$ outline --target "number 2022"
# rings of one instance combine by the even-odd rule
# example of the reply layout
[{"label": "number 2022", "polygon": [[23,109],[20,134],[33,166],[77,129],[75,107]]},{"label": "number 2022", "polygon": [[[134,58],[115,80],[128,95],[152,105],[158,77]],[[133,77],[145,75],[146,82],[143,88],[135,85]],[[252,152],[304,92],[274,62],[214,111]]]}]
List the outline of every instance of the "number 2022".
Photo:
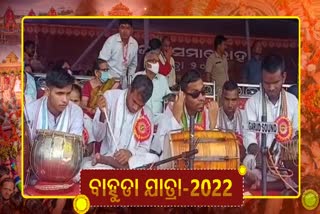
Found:
[{"label": "number 2022", "polygon": [[223,196],[224,197],[228,197],[232,196],[232,193],[227,192],[231,189],[232,185],[232,181],[229,179],[225,179],[223,180],[223,184],[227,184],[227,186],[224,190],[222,194],[220,193],[222,192],[217,192],[221,189],[222,183],[221,185],[221,180],[217,179],[212,180],[212,184],[216,187],[213,189],[211,183],[209,179],[205,179],[200,182],[198,179],[192,179],[191,182],[191,184],[195,184],[191,192],[191,196],[193,197],[197,197],[200,196],[200,193],[196,191],[198,191],[199,187],[201,188],[201,195],[206,197],[210,196],[211,194],[211,197],[219,197]]}]

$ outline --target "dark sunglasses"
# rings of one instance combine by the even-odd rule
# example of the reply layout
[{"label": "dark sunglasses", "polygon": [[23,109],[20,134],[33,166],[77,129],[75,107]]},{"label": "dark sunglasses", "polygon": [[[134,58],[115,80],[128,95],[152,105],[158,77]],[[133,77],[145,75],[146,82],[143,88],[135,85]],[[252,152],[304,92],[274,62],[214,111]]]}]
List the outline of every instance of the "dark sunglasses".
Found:
[{"label": "dark sunglasses", "polygon": [[190,96],[194,99],[198,98],[200,95],[201,93],[203,97],[204,96],[206,92],[204,88],[200,91],[196,91],[191,93],[185,92],[186,94]]}]

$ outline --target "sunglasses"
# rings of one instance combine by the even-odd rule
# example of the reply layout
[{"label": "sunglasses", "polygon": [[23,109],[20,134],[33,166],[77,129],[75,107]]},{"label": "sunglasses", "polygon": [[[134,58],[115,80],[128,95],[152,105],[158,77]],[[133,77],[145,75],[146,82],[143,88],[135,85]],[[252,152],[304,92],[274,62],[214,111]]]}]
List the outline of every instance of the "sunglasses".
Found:
[{"label": "sunglasses", "polygon": [[194,99],[198,98],[200,95],[200,93],[203,97],[206,93],[206,92],[204,88],[200,91],[196,91],[191,93],[185,92],[186,94],[190,96]]}]

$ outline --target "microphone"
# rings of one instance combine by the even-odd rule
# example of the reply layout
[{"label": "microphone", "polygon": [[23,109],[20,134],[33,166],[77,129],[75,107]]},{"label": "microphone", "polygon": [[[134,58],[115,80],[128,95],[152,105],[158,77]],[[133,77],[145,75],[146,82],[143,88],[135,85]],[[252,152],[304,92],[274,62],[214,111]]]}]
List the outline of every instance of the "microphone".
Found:
[{"label": "microphone", "polygon": [[[195,123],[194,119],[195,119],[194,115],[191,115],[190,118],[190,125],[189,129],[190,133],[189,146],[189,151],[193,151],[195,149],[194,136],[194,131]],[[194,154],[189,157],[189,169],[193,169],[194,159],[195,159],[195,155]]]}]

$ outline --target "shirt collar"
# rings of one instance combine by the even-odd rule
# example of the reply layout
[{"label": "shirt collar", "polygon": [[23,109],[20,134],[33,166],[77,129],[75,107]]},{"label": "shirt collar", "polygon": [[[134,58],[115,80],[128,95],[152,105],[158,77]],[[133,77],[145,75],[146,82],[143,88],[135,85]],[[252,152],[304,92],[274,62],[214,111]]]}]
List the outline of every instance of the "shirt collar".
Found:
[{"label": "shirt collar", "polygon": [[[154,79],[158,79],[158,74],[156,74],[154,78]],[[143,73],[145,76],[147,71],[145,70],[144,70]]]},{"label": "shirt collar", "polygon": [[[117,33],[116,41],[118,42],[122,42],[120,35],[120,33]],[[133,41],[132,35],[131,37],[130,35],[128,42],[128,44],[131,44]]]},{"label": "shirt collar", "polygon": [[281,98],[281,91],[280,94],[279,98],[275,104],[272,103],[266,93],[265,93],[264,97],[265,96],[267,103],[271,104],[273,107],[279,107],[282,96]]}]

